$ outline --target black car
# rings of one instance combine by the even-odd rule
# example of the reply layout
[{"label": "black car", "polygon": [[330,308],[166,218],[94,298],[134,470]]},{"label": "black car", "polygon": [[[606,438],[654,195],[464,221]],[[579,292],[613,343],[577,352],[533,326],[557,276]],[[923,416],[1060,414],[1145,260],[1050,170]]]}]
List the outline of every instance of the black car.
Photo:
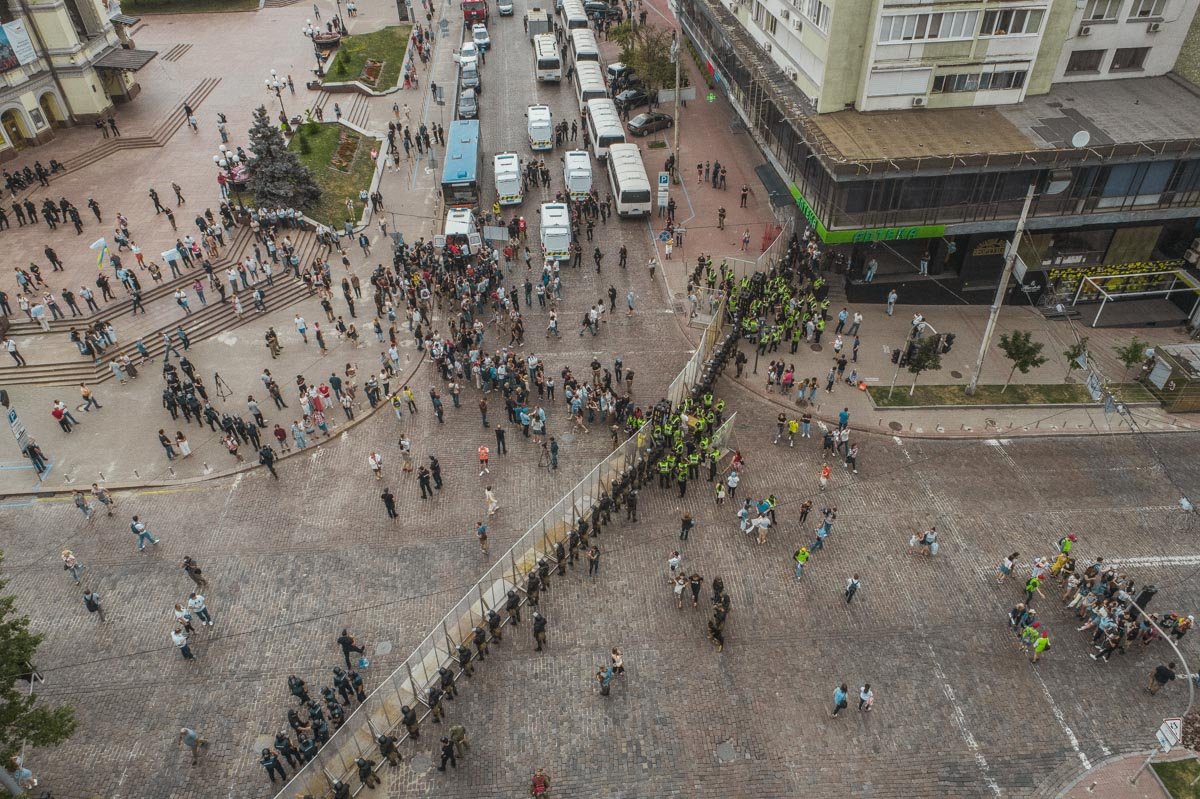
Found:
[{"label": "black car", "polygon": [[648,106],[650,102],[650,98],[648,94],[642,90],[636,89],[627,89],[621,92],[614,97],[614,103],[618,110],[634,109],[644,106]]},{"label": "black car", "polygon": [[659,112],[646,112],[638,115],[629,121],[628,127],[631,135],[640,137],[658,131],[671,128],[674,120],[671,115]]},{"label": "black car", "polygon": [[610,18],[620,21],[623,15],[623,13],[620,8],[602,0],[585,0],[584,6],[585,14],[590,18]]}]

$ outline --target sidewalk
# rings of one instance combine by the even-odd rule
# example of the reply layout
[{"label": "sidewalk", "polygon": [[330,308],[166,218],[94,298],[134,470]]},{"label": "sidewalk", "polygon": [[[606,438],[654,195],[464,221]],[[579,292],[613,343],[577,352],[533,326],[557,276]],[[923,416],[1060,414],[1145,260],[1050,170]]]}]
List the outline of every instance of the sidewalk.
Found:
[{"label": "sidewalk", "polygon": [[[1172,799],[1150,767],[1146,768],[1138,777],[1136,784],[1131,784],[1129,780],[1145,761],[1146,753],[1114,757],[1081,775],[1074,784],[1057,794],[1060,799]],[[1153,763],[1192,758],[1192,754],[1184,752],[1168,754],[1156,753]]]}]

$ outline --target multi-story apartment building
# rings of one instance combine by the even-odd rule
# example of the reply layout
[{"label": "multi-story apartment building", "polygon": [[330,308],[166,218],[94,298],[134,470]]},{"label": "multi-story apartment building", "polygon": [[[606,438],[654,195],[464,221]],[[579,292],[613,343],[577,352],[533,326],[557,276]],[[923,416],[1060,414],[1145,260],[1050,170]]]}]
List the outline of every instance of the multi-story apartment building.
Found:
[{"label": "multi-story apartment building", "polygon": [[137,20],[121,14],[118,3],[107,6],[97,0],[0,0],[0,119],[0,161],[9,160],[25,147],[52,139],[56,127],[94,121],[111,111],[114,103],[130,100],[140,91],[133,73],[155,56],[155,52],[135,50],[126,29]]},{"label": "multi-story apartment building", "polygon": [[[1172,72],[1200,0],[1109,0],[921,3],[879,0],[677,0],[678,17],[716,89],[722,90],[807,219],[828,245],[847,244],[856,266],[868,259],[880,260],[883,284],[858,290],[886,293],[888,272],[908,281],[927,257],[934,285],[980,301],[991,300],[1005,250],[1030,183],[1037,187],[1021,257],[1043,286],[1071,286],[1082,275],[1151,270],[1165,260],[1182,257],[1196,237],[1200,205],[1200,90]],[[1052,174],[1067,190],[1052,196],[1045,192]]]}]

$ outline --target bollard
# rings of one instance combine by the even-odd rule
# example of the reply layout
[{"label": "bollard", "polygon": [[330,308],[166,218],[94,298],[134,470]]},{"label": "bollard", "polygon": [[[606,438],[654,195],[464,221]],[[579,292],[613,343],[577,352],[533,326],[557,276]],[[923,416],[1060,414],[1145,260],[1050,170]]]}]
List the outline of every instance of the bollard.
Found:
[{"label": "bollard", "polygon": [[106,480],[105,476],[103,472],[98,472],[99,478],[102,482]]},{"label": "bollard", "polygon": [[168,469],[172,477],[176,476],[175,470],[174,470],[173,466],[169,466]]},{"label": "bollard", "polygon": [[136,469],[133,471],[135,478],[140,479],[140,475],[138,471]]}]

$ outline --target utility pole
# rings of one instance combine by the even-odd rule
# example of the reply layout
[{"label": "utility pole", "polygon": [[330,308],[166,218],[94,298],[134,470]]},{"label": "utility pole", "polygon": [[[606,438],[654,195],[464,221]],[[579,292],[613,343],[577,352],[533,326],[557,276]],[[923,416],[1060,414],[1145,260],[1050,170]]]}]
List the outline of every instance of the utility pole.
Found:
[{"label": "utility pole", "polygon": [[984,361],[992,339],[1017,256],[1017,249],[1023,235],[1027,218],[1036,189],[1036,180],[1029,186],[1012,240],[1011,240],[995,297],[990,309],[990,313],[985,329],[972,378],[966,390],[966,395],[973,396],[976,392]]},{"label": "utility pole", "polygon": [[678,183],[678,177],[680,168],[679,157],[679,122],[680,100],[680,83],[681,79],[679,49],[680,51],[680,32],[677,28],[674,34],[671,50],[671,58],[675,65],[675,76],[674,87],[675,97],[673,127],[673,152],[675,167],[675,173]]}]

